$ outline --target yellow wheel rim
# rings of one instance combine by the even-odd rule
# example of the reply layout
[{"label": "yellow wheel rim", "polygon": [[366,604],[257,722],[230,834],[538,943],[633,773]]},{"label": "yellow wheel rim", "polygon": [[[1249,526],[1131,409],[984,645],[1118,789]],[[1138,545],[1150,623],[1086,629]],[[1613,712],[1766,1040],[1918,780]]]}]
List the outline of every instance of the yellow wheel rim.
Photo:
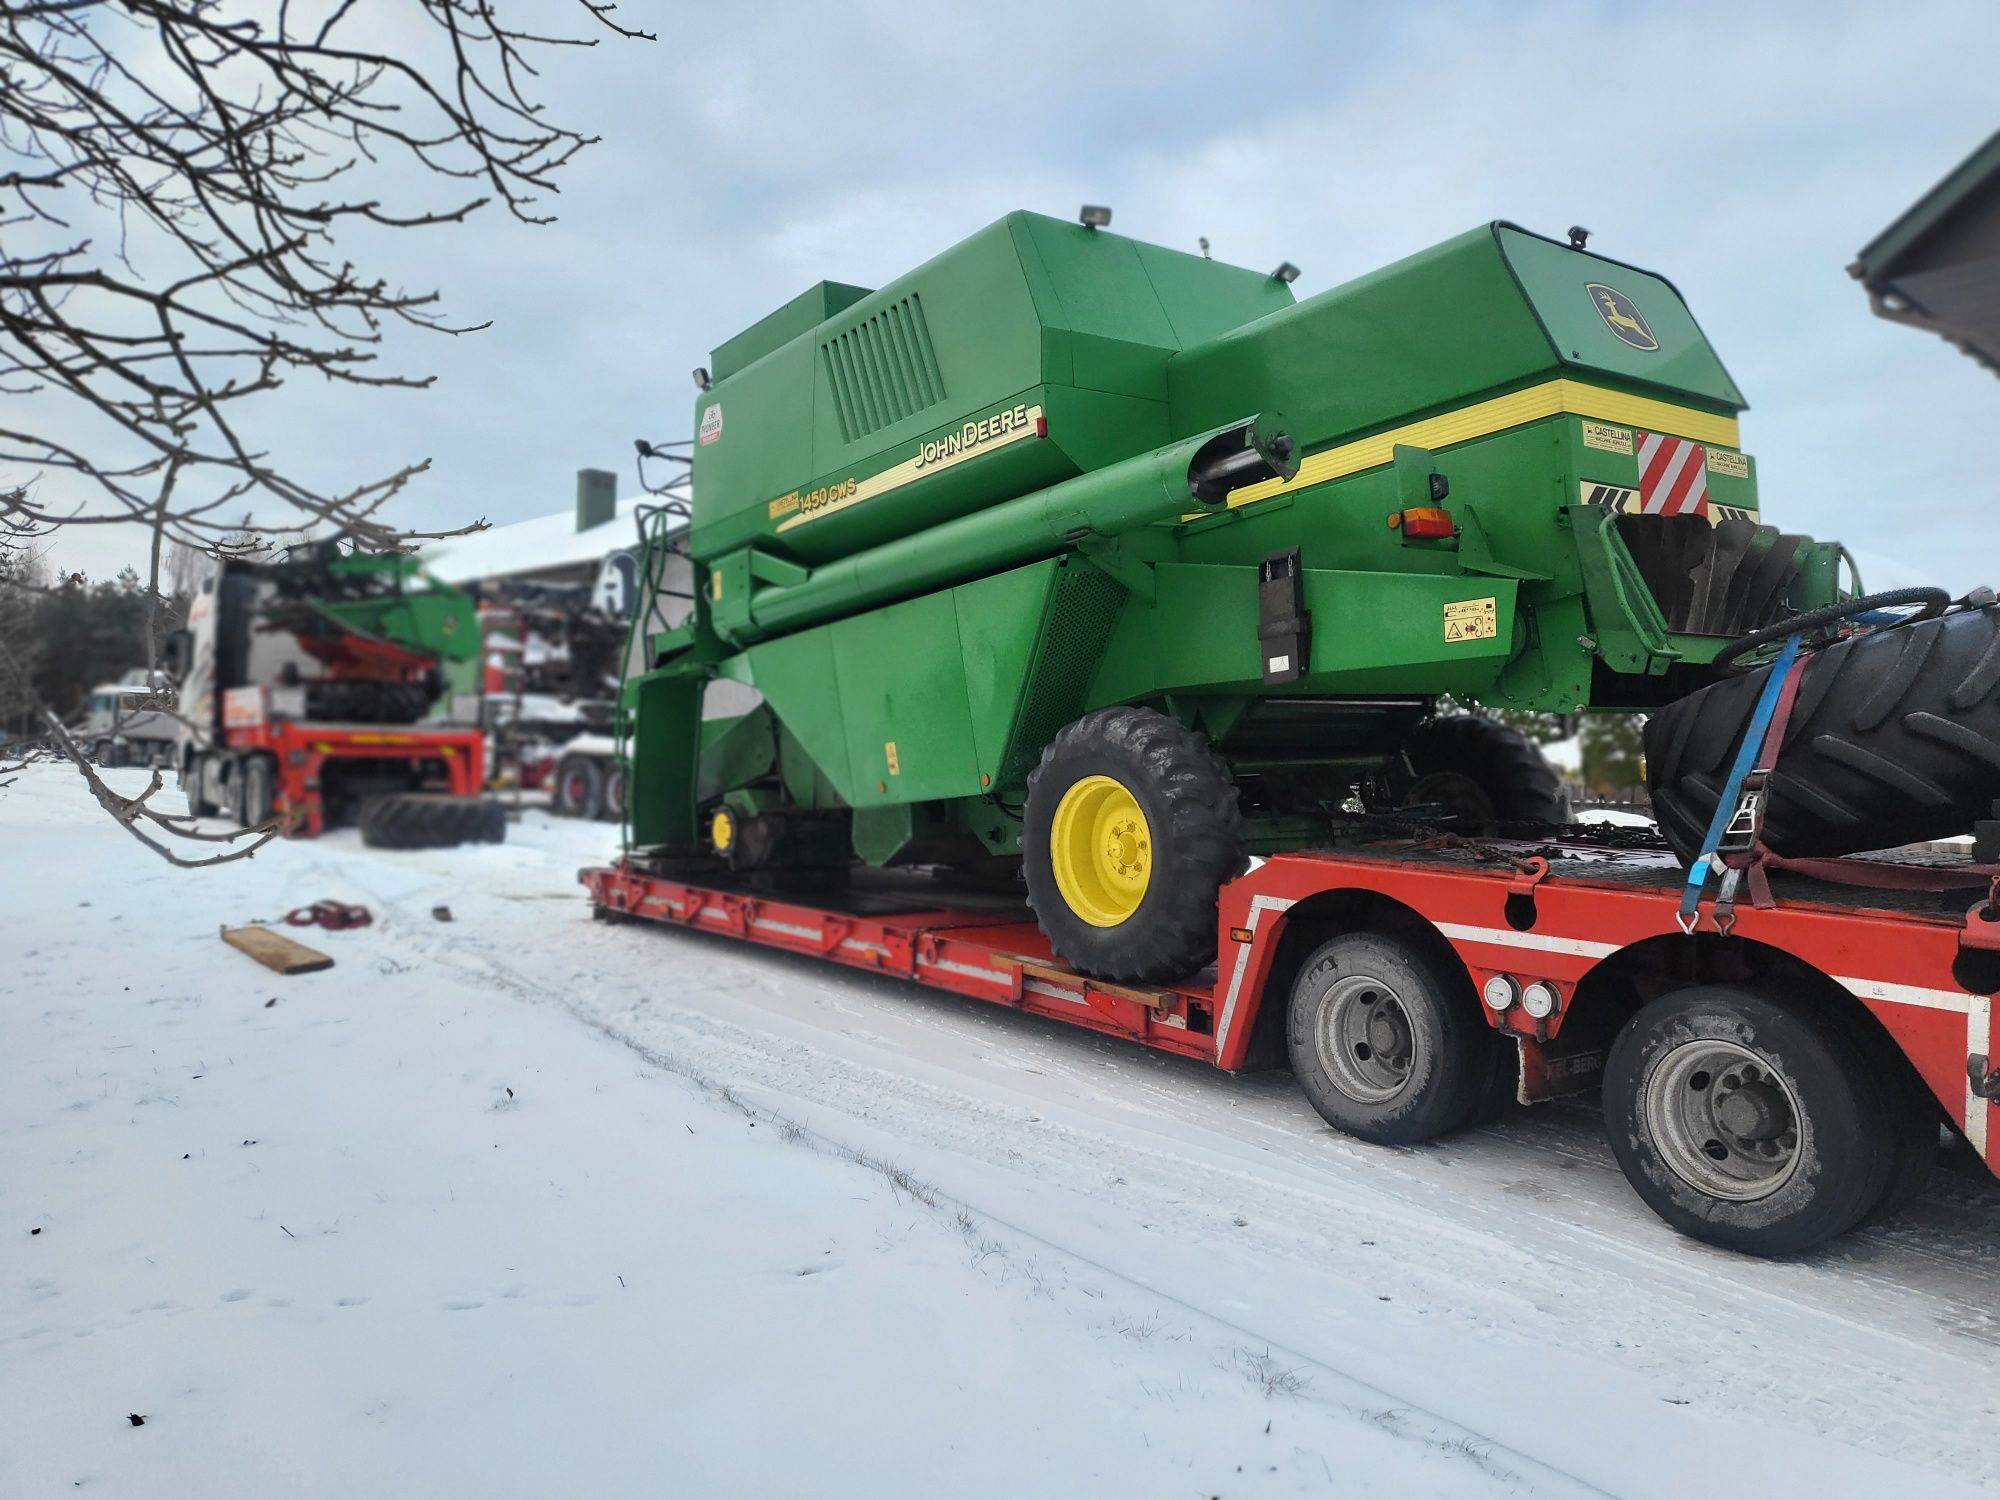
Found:
[{"label": "yellow wheel rim", "polygon": [[710,827],[711,846],[719,852],[727,852],[733,841],[734,834],[733,817],[727,809],[719,809],[712,815]]},{"label": "yellow wheel rim", "polygon": [[1134,915],[1148,890],[1152,857],[1150,828],[1138,801],[1124,785],[1110,776],[1096,775],[1079,780],[1064,793],[1055,810],[1051,826],[1050,849],[1054,877],[1061,896],[1074,914],[1095,927],[1114,927]]}]

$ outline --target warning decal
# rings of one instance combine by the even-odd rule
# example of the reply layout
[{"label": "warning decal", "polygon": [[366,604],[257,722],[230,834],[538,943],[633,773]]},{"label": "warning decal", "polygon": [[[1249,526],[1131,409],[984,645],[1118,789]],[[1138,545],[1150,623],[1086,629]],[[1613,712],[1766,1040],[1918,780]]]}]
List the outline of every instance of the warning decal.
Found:
[{"label": "warning decal", "polygon": [[1637,447],[1642,512],[1648,514],[1707,516],[1707,454],[1701,444],[1656,433],[1639,432]]},{"label": "warning decal", "polygon": [[1482,599],[1450,602],[1443,605],[1443,638],[1447,644],[1497,637],[1497,597],[1487,597]]},{"label": "warning decal", "polygon": [[1580,484],[1581,503],[1616,513],[1627,513],[1638,509],[1638,492],[1636,488],[1583,480]]}]

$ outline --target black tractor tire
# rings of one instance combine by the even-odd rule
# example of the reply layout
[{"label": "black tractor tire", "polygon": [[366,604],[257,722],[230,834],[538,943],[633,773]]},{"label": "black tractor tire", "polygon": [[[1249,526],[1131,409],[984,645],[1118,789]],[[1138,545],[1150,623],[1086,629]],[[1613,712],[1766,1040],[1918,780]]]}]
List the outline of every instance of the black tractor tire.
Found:
[{"label": "black tractor tire", "polygon": [[1558,773],[1526,735],[1499,721],[1471,713],[1429,719],[1410,734],[1391,779],[1401,806],[1438,805],[1450,809],[1454,831],[1489,836],[1514,827],[1555,827],[1569,820],[1569,803]]},{"label": "black tractor tire", "polygon": [[1735,985],[1704,985],[1671,992],[1647,1004],[1627,1022],[1609,1048],[1603,1080],[1604,1119],[1614,1155],[1634,1190],[1668,1224],[1685,1235],[1723,1248],[1765,1256],[1796,1254],[1852,1229],[1880,1209],[1900,1167],[1896,1135],[1897,1102],[1851,1030],[1824,1013],[1825,1001],[1791,1003]]},{"label": "black tractor tire", "polygon": [[594,757],[578,754],[565,757],[558,763],[552,784],[552,809],[557,815],[590,820],[600,818],[604,786],[603,770]]},{"label": "black tractor tire", "polygon": [[1317,1112],[1340,1132],[1378,1144],[1405,1145],[1433,1139],[1496,1111],[1503,1047],[1511,1057],[1515,1050],[1490,1029],[1464,969],[1430,945],[1387,932],[1359,931],[1334,936],[1310,955],[1293,986],[1287,1013],[1287,1045],[1293,1071]]},{"label": "black tractor tire", "polygon": [[251,755],[244,763],[239,773],[241,826],[248,828],[259,826],[272,816],[274,805],[274,768],[270,759],[262,755]]},{"label": "black tractor tire", "polygon": [[[1968,611],[1846,639],[1813,658],[1805,668],[1765,799],[1764,842],[1776,854],[1801,857],[1847,854],[1962,834],[2000,798],[2000,608]],[[1766,667],[1709,686],[1651,715],[1644,732],[1649,787],[1660,831],[1686,863],[1698,855],[1739,745],[1771,668]]]},{"label": "black tractor tire", "polygon": [[323,721],[368,724],[408,724],[423,718],[435,701],[437,694],[426,684],[362,679],[336,679],[306,685],[307,717]]},{"label": "black tractor tire", "polygon": [[496,799],[420,793],[401,793],[374,797],[364,804],[359,819],[362,842],[369,847],[400,850],[449,848],[468,843],[501,843],[506,837],[505,806]]},{"label": "black tractor tire", "polygon": [[[1214,962],[1217,937],[1217,891],[1246,867],[1243,826],[1234,782],[1204,736],[1151,709],[1124,707],[1096,711],[1059,730],[1030,776],[1020,840],[1029,902],[1055,953],[1085,974],[1116,981],[1172,981]],[[1051,833],[1058,807],[1075,784],[1094,776],[1110,777],[1137,801],[1150,835],[1147,883],[1135,910],[1113,925],[1095,925],[1070,907],[1058,884],[1052,862]]]},{"label": "black tractor tire", "polygon": [[625,806],[625,773],[622,767],[614,763],[605,768],[599,814],[604,821],[622,822]]}]

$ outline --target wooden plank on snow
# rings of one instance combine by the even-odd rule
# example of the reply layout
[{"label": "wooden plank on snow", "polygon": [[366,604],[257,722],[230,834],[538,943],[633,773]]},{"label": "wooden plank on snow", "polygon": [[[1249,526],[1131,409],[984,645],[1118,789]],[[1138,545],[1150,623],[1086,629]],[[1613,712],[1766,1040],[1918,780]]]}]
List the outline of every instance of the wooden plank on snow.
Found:
[{"label": "wooden plank on snow", "polygon": [[267,967],[283,975],[310,973],[330,968],[335,963],[332,958],[261,925],[235,928],[222,928],[221,935],[223,941],[244,952]]}]

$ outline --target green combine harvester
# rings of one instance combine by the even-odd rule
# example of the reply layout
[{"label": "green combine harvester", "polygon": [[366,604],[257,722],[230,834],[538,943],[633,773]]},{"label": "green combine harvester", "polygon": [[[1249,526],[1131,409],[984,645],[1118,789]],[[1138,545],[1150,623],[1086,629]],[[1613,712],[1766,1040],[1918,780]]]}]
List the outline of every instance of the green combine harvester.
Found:
[{"label": "green combine harvester", "polygon": [[[1295,304],[1289,266],[1267,275],[1112,235],[1091,210],[1082,225],[1016,212],[878,291],[824,282],[715,349],[696,401],[692,514],[684,538],[657,520],[652,546],[686,550],[697,596],[684,622],[660,629],[653,597],[638,612],[644,664],[623,695],[630,857],[647,868],[798,872],[908,863],[985,870],[1018,858],[1031,905],[1055,952],[1089,974],[1123,980],[1178,978],[1214,958],[1216,890],[1257,854],[1323,845],[1360,813],[1410,811],[1474,833],[1561,821],[1558,781],[1529,741],[1491,716],[1438,713],[1440,701],[1538,713],[1660,709],[1718,680],[1712,660],[1730,641],[1859,592],[1842,548],[1765,525],[1737,421],[1745,400],[1671,283],[1646,271],[1498,222]],[[1723,784],[1700,769],[1677,796],[1705,823]]]}]

